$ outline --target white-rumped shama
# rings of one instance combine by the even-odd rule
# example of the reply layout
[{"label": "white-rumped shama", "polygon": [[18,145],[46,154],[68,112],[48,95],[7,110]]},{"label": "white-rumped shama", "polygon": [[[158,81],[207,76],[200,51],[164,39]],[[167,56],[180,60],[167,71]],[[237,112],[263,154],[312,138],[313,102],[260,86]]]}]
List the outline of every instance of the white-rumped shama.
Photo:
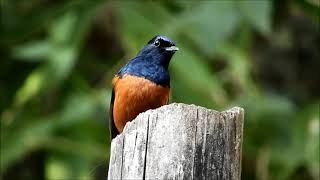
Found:
[{"label": "white-rumped shama", "polygon": [[149,109],[154,109],[159,107],[168,103],[170,91],[170,77],[168,68],[171,58],[178,49],[175,45],[175,43],[167,37],[158,35],[151,39],[143,48],[136,57],[131,60],[123,67],[120,70],[113,79],[113,88],[110,107],[110,121],[111,137],[113,138],[123,131],[126,123],[132,120],[140,113],[144,112]]}]

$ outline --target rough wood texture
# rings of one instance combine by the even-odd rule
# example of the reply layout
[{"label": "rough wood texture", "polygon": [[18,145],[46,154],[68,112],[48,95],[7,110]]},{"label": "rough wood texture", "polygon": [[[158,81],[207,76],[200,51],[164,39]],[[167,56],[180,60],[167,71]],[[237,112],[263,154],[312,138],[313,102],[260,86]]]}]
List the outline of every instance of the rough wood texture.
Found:
[{"label": "rough wood texture", "polygon": [[216,179],[239,180],[241,173],[241,153],[244,112],[242,108],[236,107],[226,111],[220,112],[193,105],[178,104],[174,103],[154,110],[150,110],[139,115],[134,121],[127,124],[122,134],[117,136],[112,142],[109,168],[108,179]]}]

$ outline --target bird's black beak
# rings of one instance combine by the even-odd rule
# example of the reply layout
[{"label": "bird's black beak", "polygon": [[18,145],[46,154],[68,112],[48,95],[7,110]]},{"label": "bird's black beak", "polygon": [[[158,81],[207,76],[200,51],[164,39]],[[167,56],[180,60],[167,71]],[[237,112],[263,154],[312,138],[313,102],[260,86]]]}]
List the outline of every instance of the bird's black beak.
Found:
[{"label": "bird's black beak", "polygon": [[166,51],[170,51],[175,52],[179,50],[179,48],[175,46],[169,46],[171,47],[166,47],[165,49]]}]

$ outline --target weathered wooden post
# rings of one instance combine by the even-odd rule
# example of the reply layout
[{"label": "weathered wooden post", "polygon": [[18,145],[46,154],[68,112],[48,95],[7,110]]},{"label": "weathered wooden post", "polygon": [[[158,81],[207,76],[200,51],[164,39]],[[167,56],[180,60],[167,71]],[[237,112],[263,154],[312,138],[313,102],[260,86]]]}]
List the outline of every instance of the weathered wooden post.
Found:
[{"label": "weathered wooden post", "polygon": [[174,103],[154,110],[150,110],[141,114],[132,122],[127,124],[123,133],[112,140],[108,179],[214,179],[239,180],[241,175],[241,151],[242,141],[244,112],[242,108],[236,107],[226,111],[220,112],[193,105],[178,104]]}]

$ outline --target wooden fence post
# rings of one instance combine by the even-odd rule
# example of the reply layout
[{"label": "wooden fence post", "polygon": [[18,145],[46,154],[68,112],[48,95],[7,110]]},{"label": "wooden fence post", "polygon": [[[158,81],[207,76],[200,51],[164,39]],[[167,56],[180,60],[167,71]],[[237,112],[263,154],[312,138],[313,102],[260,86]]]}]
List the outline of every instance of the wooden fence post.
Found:
[{"label": "wooden fence post", "polygon": [[174,103],[141,114],[133,121],[127,124],[123,133],[119,135],[112,141],[111,150],[111,154],[109,166],[108,179],[211,179],[240,180],[241,172],[241,153],[244,111],[242,108],[236,107],[226,111],[220,112],[193,105],[180,104]]}]

